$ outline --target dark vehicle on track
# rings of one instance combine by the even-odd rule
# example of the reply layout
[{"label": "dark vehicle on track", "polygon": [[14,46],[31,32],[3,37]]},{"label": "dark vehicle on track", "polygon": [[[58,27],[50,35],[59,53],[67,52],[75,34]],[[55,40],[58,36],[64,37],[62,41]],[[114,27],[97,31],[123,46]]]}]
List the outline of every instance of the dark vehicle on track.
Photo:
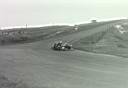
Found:
[{"label": "dark vehicle on track", "polygon": [[72,45],[68,43],[64,42],[66,43],[62,43],[62,41],[60,41],[58,42],[53,44],[52,47],[53,50],[62,51],[67,51],[72,50]]}]

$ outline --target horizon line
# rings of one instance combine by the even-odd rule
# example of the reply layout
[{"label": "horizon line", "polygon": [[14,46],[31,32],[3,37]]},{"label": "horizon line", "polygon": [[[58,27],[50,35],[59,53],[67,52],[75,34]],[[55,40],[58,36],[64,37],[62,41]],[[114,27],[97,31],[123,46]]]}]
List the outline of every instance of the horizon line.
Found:
[{"label": "horizon line", "polygon": [[58,26],[65,25],[72,26],[82,24],[90,23],[91,21],[92,20],[97,20],[97,22],[108,21],[115,20],[128,19],[126,17],[122,17],[120,18],[115,18],[103,19],[91,19],[88,21],[75,23],[69,24],[71,23],[53,23],[49,24],[37,25],[29,25],[27,24],[23,26],[12,26],[0,27],[0,30],[15,29],[16,28],[30,28],[39,27],[52,26]]}]

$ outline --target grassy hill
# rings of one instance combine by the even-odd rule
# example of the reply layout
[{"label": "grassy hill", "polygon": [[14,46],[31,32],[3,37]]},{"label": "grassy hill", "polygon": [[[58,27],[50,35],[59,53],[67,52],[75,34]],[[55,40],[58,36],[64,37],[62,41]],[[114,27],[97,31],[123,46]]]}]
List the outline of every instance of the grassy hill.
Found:
[{"label": "grassy hill", "polygon": [[[94,34],[87,37],[83,38],[78,41],[75,42],[74,45],[76,49],[78,49],[91,52],[97,53],[101,53],[115,55],[119,56],[128,57],[127,52],[128,54],[128,31],[127,33],[128,29],[128,25],[119,24],[122,25],[123,29],[120,29],[116,28],[116,25],[114,25],[111,27],[105,30]],[[118,30],[127,31],[123,33]]]},{"label": "grassy hill", "polygon": [[27,28],[13,29],[4,30],[0,31],[0,44],[4,45],[7,44],[23,43],[28,42],[32,42],[42,40],[46,38],[48,38],[54,36],[59,31],[61,32],[67,30],[67,29],[71,29],[73,27],[69,26],[47,26],[45,27],[29,28],[25,29]]},{"label": "grassy hill", "polygon": [[[96,23],[82,24],[75,26],[51,26],[38,28],[22,29],[4,30],[5,35],[0,37],[1,39],[5,40],[3,45],[7,46],[0,45],[0,88],[86,88],[127,88],[128,86],[128,60],[125,55],[125,57],[119,57],[127,51],[127,33],[122,34],[114,27],[118,24],[128,23],[122,19],[117,21],[101,22]],[[72,51],[63,51],[61,52],[52,50],[50,45],[54,43],[56,40],[60,40],[67,41],[72,44],[75,49]],[[20,41],[21,37],[26,37],[25,40],[21,40]],[[123,25],[124,29],[127,29],[127,25]],[[75,27],[78,27],[78,30],[75,30]],[[9,32],[11,34],[5,34]],[[10,43],[11,45],[5,45]]]},{"label": "grassy hill", "polygon": [[75,31],[74,28],[75,30],[75,26],[61,25],[51,26],[41,27],[29,28],[25,29],[27,28],[18,28],[3,30],[0,31],[0,43],[1,45],[12,44],[20,43],[31,42],[38,41],[50,38],[57,35],[57,37],[61,36],[65,36],[69,34],[75,33],[75,32],[77,33],[83,31],[89,30],[94,28],[108,24],[118,21],[119,20],[115,20],[113,21],[100,22],[94,23],[83,24],[77,25],[77,26],[79,30]]}]

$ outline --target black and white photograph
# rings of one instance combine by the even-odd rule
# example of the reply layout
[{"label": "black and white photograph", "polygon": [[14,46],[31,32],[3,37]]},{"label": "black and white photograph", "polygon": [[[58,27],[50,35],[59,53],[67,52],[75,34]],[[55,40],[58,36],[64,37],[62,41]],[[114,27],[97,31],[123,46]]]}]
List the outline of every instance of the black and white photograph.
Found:
[{"label": "black and white photograph", "polygon": [[0,88],[128,88],[128,10],[128,0],[0,0]]}]

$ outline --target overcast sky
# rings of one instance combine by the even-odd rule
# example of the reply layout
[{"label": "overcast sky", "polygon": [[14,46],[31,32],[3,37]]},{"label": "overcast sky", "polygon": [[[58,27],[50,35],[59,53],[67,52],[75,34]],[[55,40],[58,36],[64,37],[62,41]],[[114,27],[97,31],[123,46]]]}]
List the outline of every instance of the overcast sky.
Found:
[{"label": "overcast sky", "polygon": [[89,21],[91,19],[96,19],[94,18],[100,19],[104,19],[122,17],[127,17],[128,15],[128,10],[127,12],[128,4],[128,0],[0,0],[0,12],[1,10],[0,19],[0,27],[9,26],[21,26],[26,24],[31,25],[39,25],[52,24],[63,23],[72,24],[76,23]]}]

